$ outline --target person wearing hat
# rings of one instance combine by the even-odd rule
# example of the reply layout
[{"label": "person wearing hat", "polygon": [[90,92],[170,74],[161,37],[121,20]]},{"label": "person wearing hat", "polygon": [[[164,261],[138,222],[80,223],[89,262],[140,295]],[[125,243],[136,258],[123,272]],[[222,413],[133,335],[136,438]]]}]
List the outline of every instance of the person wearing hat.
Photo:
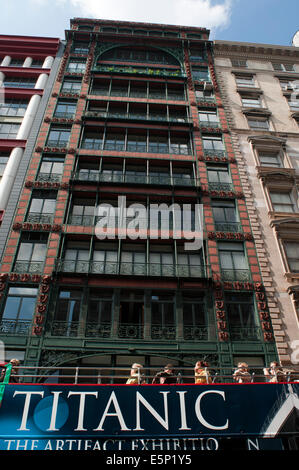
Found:
[{"label": "person wearing hat", "polygon": [[173,384],[177,383],[177,377],[174,372],[174,369],[172,364],[167,364],[162,371],[158,372],[155,376],[152,382],[154,384]]}]

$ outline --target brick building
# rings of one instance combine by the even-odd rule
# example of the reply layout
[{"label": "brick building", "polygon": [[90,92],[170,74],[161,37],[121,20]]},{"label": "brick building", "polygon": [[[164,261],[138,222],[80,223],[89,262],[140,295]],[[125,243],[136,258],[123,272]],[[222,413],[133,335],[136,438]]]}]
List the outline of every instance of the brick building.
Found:
[{"label": "brick building", "polygon": [[[197,360],[205,358],[213,368],[223,374],[230,374],[239,360],[246,360],[254,372],[278,358],[265,286],[258,257],[258,249],[246,199],[242,168],[237,157],[214,67],[213,47],[207,29],[152,24],[80,19],[71,20],[71,29],[66,32],[66,47],[37,138],[2,259],[1,272],[1,339],[5,342],[9,356],[17,356],[28,366],[69,366],[128,367],[136,361],[149,368],[159,368],[169,362],[182,369],[192,367]],[[119,196],[125,209],[135,203],[147,208],[153,204],[191,205],[193,214],[197,205],[203,205],[204,223],[203,246],[197,250],[185,250],[186,239],[176,237],[171,224],[170,238],[164,238],[158,223],[156,238],[146,235],[135,240],[129,235],[100,240],[95,231],[96,224],[101,221],[94,208],[102,204],[115,209],[119,221]]]}]

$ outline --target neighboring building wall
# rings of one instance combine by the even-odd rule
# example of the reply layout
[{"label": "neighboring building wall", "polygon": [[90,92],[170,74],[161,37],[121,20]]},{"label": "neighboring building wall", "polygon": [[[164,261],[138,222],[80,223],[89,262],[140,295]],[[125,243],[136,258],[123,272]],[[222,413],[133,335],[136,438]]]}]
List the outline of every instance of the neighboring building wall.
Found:
[{"label": "neighboring building wall", "polygon": [[0,140],[0,155],[2,163],[0,187],[0,211],[5,212],[12,192],[13,191],[19,167],[24,157],[24,152],[27,143],[30,139],[30,133],[41,103],[43,95],[49,85],[48,80],[61,40],[54,38],[49,38],[10,36],[0,36],[0,84],[3,98],[0,102],[0,125],[1,129]]},{"label": "neighboring building wall", "polygon": [[299,271],[294,261],[292,268],[288,262],[284,243],[291,241],[294,251],[299,245],[298,169],[299,145],[299,134],[296,111],[296,102],[290,105],[287,101],[293,91],[292,83],[299,78],[299,50],[293,47],[287,47],[219,41],[215,41],[214,47],[216,71],[226,112],[229,120],[250,218],[265,287],[269,301],[269,310],[271,315],[279,356],[282,363],[292,367],[296,364],[296,347],[298,350],[299,331],[298,312],[295,295],[298,289]]}]

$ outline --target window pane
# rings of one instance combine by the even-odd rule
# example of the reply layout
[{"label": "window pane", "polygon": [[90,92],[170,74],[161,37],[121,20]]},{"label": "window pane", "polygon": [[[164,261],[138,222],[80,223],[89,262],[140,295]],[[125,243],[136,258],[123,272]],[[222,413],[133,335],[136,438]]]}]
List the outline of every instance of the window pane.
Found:
[{"label": "window pane", "polygon": [[5,319],[13,319],[17,318],[19,308],[21,300],[19,297],[8,297],[6,303],[2,318]]},{"label": "window pane", "polygon": [[27,261],[31,259],[33,246],[32,247],[32,243],[28,243],[22,242],[19,249],[17,258],[18,260]]},{"label": "window pane", "polygon": [[34,261],[42,261],[45,259],[47,246],[46,244],[35,244],[34,243],[32,256],[31,260]]},{"label": "window pane", "polygon": [[32,318],[34,311],[35,303],[35,299],[33,298],[23,298],[21,304],[19,314],[19,319],[22,320],[29,320]]}]

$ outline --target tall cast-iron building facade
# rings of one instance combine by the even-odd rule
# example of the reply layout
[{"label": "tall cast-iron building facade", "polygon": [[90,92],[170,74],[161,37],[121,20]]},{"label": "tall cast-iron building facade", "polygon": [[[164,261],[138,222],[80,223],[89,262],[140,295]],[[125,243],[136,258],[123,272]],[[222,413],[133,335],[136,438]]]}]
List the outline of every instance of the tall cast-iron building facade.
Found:
[{"label": "tall cast-iron building facade", "polygon": [[[66,32],[66,47],[35,145],[2,259],[1,272],[1,335],[10,355],[20,357],[24,364],[46,366],[71,365],[107,367],[128,367],[136,361],[149,368],[161,367],[170,362],[181,369],[193,367],[197,360],[205,358],[214,369],[229,375],[238,361],[245,360],[254,371],[278,358],[267,298],[240,173],[214,67],[213,47],[206,29],[153,24],[79,19],[71,20],[71,29]],[[133,237],[129,229],[124,235],[120,225],[120,200],[122,210],[137,204],[143,207],[162,206],[191,207],[191,222],[198,206],[202,205],[204,221],[203,245],[194,250],[186,249],[186,238],[176,236],[175,218],[171,219],[168,238],[163,232],[163,209],[158,219],[155,237],[144,228],[143,237]],[[98,238],[95,225],[102,221],[96,207],[104,205],[112,210],[119,224],[114,237]]]}]

